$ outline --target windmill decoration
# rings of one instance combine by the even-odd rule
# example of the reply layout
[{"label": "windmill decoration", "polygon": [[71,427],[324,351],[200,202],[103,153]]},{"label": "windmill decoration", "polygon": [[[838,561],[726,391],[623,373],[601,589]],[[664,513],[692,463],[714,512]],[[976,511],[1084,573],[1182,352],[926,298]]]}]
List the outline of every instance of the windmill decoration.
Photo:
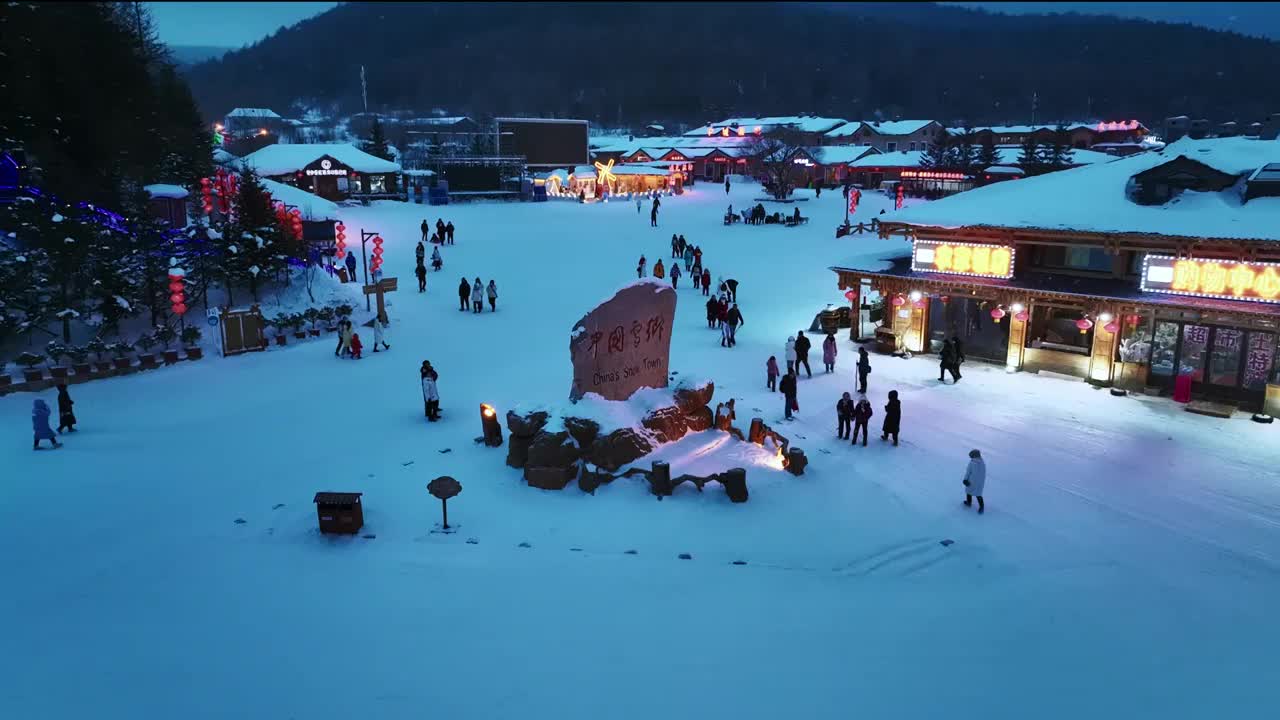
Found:
[{"label": "windmill decoration", "polygon": [[597,171],[597,183],[603,187],[607,187],[610,193],[612,194],[617,181],[617,177],[612,171],[614,164],[614,159],[610,159],[607,164],[603,164],[597,161],[594,165]]}]

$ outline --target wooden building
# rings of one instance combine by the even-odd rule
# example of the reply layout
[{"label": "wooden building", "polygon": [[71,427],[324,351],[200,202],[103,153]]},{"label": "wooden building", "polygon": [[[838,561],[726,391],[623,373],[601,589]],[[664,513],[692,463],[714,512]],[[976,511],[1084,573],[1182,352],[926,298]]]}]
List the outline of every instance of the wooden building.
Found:
[{"label": "wooden building", "polygon": [[154,184],[143,187],[149,197],[147,212],[154,218],[162,221],[174,228],[181,228],[186,227],[188,219],[188,199],[189,193],[184,187],[168,184]]},{"label": "wooden building", "polygon": [[1280,157],[1280,144],[1242,138],[1178,141],[1164,149],[1082,169],[993,185],[954,197],[909,208],[881,219],[880,235],[910,239],[913,251],[888,268],[835,267],[839,286],[885,297],[887,322],[900,342],[912,352],[937,352],[944,338],[961,337],[967,355],[1004,364],[1009,371],[1048,371],[1138,391],[1171,392],[1179,382],[1188,383],[1194,396],[1280,414],[1280,206],[1268,198],[1249,200],[1249,178]]},{"label": "wooden building", "polygon": [[823,145],[852,145],[872,147],[883,153],[924,150],[939,136],[947,132],[939,122],[932,120],[898,120],[894,121],[854,121],[843,124],[825,133],[823,137]]},{"label": "wooden building", "polygon": [[296,187],[329,200],[360,199],[404,199],[404,188],[399,164],[366,153],[349,144],[314,144],[286,145],[274,144],[242,157],[236,164],[237,169],[254,169],[260,176]]}]

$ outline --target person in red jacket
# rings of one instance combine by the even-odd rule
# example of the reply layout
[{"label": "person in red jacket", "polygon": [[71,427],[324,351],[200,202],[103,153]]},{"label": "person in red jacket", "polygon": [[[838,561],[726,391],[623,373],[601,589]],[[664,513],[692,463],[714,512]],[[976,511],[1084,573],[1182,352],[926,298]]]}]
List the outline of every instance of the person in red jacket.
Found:
[{"label": "person in red jacket", "polygon": [[711,275],[708,269],[704,269],[701,278],[701,282],[704,295],[709,295],[711,283]]},{"label": "person in red jacket", "polygon": [[770,356],[766,364],[767,378],[767,384],[770,391],[775,393],[778,378],[780,374],[778,364],[775,356]]},{"label": "person in red jacket", "polygon": [[362,344],[357,333],[352,335],[350,346],[351,357],[358,360],[362,358],[361,352],[362,350]]}]

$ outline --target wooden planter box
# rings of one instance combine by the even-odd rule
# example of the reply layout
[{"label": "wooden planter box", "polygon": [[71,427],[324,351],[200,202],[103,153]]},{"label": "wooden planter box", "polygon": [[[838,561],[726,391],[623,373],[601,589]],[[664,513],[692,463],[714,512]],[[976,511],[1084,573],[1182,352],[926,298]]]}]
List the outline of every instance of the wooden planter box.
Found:
[{"label": "wooden planter box", "polygon": [[23,371],[24,381],[30,383],[42,381],[44,373],[42,369],[24,369]]},{"label": "wooden planter box", "polygon": [[187,359],[192,360],[197,360],[202,358],[202,348],[198,347],[189,347],[185,349]]},{"label": "wooden planter box", "polygon": [[51,366],[50,371],[51,377],[55,379],[67,379],[69,370],[66,366]]},{"label": "wooden planter box", "polygon": [[156,355],[149,353],[139,355],[140,367],[143,369],[154,369],[159,367]]},{"label": "wooden planter box", "polygon": [[276,345],[283,346],[287,344],[287,336],[283,334],[275,335]]},{"label": "wooden planter box", "polygon": [[129,370],[132,366],[131,358],[125,357],[123,358],[114,358],[113,363],[116,370]]},{"label": "wooden planter box", "polygon": [[92,372],[92,365],[87,362],[85,363],[77,363],[73,364],[74,373],[78,376],[89,376]]},{"label": "wooden planter box", "polygon": [[177,363],[180,361],[179,356],[179,350],[165,350],[163,353],[163,358],[166,365],[172,365]]}]

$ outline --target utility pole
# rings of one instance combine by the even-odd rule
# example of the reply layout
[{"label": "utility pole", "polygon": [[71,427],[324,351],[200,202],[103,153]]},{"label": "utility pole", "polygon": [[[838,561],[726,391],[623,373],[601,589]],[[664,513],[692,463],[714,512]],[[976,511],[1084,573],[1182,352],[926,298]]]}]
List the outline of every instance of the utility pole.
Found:
[{"label": "utility pole", "polygon": [[367,95],[367,87],[365,69],[364,65],[361,65],[360,75],[362,90],[362,95],[363,109],[366,114],[368,112]]},{"label": "utility pole", "polygon": [[[369,285],[368,263],[366,251],[366,244],[371,238],[375,237],[379,234],[375,232],[369,232],[362,229],[361,234],[362,258],[363,263],[364,285]],[[366,293],[366,311],[371,310],[370,301],[368,295]]]},{"label": "utility pole", "polygon": [[1038,107],[1038,92],[1033,92],[1032,102],[1031,109],[1031,125],[1034,126],[1036,121],[1036,114]]}]

